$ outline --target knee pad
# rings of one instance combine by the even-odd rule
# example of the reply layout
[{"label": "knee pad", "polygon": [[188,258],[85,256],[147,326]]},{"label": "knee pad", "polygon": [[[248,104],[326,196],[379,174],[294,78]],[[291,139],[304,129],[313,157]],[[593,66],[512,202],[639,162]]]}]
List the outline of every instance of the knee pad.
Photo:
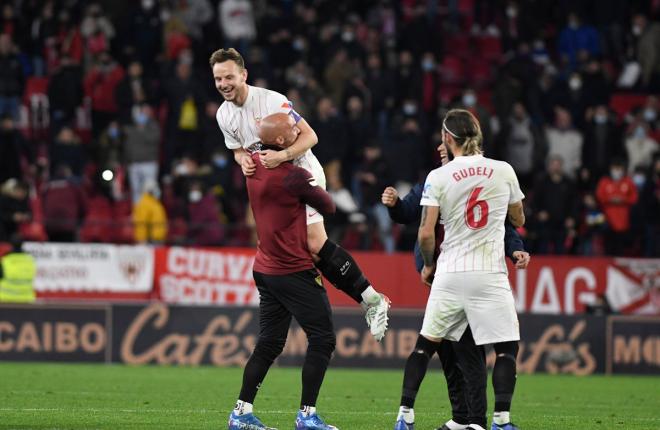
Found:
[{"label": "knee pad", "polygon": [[259,338],[259,339],[252,354],[271,364],[281,353],[285,345],[285,339],[276,339],[278,340],[263,338]]},{"label": "knee pad", "polygon": [[364,290],[369,284],[357,264],[348,252],[329,240],[326,241],[318,254],[320,260],[317,264],[318,268],[329,281],[336,285],[343,285]]},{"label": "knee pad", "polygon": [[519,350],[519,346],[518,341],[510,341],[508,342],[497,343],[493,345],[497,357],[505,357],[510,359],[516,362],[517,355]]}]

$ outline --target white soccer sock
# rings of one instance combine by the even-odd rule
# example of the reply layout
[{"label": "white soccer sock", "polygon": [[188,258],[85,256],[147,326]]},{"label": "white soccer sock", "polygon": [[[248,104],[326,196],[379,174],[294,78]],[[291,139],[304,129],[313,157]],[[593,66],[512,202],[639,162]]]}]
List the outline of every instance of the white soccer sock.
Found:
[{"label": "white soccer sock", "polygon": [[363,300],[368,306],[378,304],[382,298],[380,294],[371,286],[368,286],[361,294],[361,296]]},{"label": "white soccer sock", "polygon": [[254,412],[253,411],[253,404],[246,402],[243,401],[239,399],[236,403],[234,410],[237,416],[238,415],[242,415],[246,414]]},{"label": "white soccer sock", "polygon": [[477,424],[471,424],[468,426],[472,429],[477,430],[485,430],[484,428]]},{"label": "white soccer sock", "polygon": [[314,406],[310,406],[304,405],[301,409],[301,411],[304,417],[307,417],[316,413],[316,407]]},{"label": "white soccer sock", "polygon": [[404,421],[409,424],[413,424],[414,422],[414,410],[415,409],[404,406],[400,406],[399,412],[397,418],[397,422],[402,416],[404,420]]},{"label": "white soccer sock", "polygon": [[495,411],[493,415],[493,421],[495,424],[502,425],[506,424],[510,422],[510,415],[509,411]]},{"label": "white soccer sock", "polygon": [[468,426],[464,424],[460,424],[456,422],[452,419],[445,423],[445,426],[451,430],[465,430],[467,427]]}]

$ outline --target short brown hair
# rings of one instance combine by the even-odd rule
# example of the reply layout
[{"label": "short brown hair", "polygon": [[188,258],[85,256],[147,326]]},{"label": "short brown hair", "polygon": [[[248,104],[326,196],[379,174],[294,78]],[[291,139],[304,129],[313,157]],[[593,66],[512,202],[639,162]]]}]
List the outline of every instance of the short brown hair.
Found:
[{"label": "short brown hair", "polygon": [[214,52],[211,56],[209,61],[211,68],[216,64],[225,62],[226,61],[234,61],[241,69],[245,69],[245,65],[244,60],[240,53],[234,48],[227,49],[219,49]]}]

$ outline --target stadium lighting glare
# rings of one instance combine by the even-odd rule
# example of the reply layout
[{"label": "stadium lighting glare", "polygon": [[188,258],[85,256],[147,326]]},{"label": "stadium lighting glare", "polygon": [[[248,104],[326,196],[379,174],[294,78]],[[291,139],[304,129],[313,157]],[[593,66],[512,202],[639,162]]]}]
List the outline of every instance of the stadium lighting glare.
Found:
[{"label": "stadium lighting glare", "polygon": [[102,176],[103,180],[108,181],[108,182],[113,180],[114,175],[112,171],[108,169],[107,169],[102,172]]}]

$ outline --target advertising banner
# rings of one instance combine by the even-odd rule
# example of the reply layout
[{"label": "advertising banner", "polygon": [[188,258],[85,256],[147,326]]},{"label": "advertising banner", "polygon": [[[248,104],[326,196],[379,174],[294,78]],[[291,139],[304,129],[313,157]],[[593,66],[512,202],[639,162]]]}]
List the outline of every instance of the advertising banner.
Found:
[{"label": "advertising banner", "polygon": [[217,248],[213,249],[172,247],[155,248],[155,295],[166,303],[196,305],[251,305],[256,306],[258,302],[258,292],[255,287],[252,272],[255,251],[251,249]]},{"label": "advertising banner", "polygon": [[660,375],[660,318],[635,316],[616,316],[608,319],[607,336],[607,373],[651,374]]},{"label": "advertising banner", "polygon": [[[113,309],[113,361],[131,364],[191,365],[210,364],[218,366],[235,365],[244,366],[258,337],[258,312],[255,308],[237,307],[222,308],[212,307],[194,308],[153,304],[147,307],[135,306],[118,306]],[[605,317],[562,317],[522,315],[520,321],[522,338],[518,364],[520,373],[549,372],[581,375],[605,372]],[[422,311],[392,311],[390,326],[382,342],[376,342],[369,332],[361,312],[353,309],[340,309],[333,311],[337,343],[331,366],[344,367],[402,368],[416,341],[422,321]],[[302,366],[307,346],[305,333],[294,323],[291,327],[285,348],[277,363],[287,366]],[[491,351],[487,360],[492,365],[496,357]]]},{"label": "advertising banner", "polygon": [[33,285],[39,297],[83,297],[101,294],[116,294],[149,296],[152,290],[154,269],[153,247],[145,246],[138,246],[103,244],[74,244],[29,242],[23,245],[23,249],[34,256],[37,266],[37,274]]},{"label": "advertising banner", "polygon": [[[112,362],[129,364],[243,366],[247,361],[258,339],[258,308],[242,306],[176,306],[156,302],[146,305],[73,306],[69,305],[0,305],[0,360],[81,361]],[[521,340],[518,361],[518,373],[537,373],[587,375],[597,373],[624,373],[657,374],[660,366],[660,317],[582,316],[525,315],[520,315]],[[338,367],[389,368],[402,369],[408,356],[414,347],[422,321],[422,311],[393,310],[390,319],[390,327],[382,341],[376,342],[366,326],[362,312],[358,309],[340,308],[333,311],[337,343],[331,365]],[[294,322],[290,329],[286,345],[276,364],[283,366],[301,366],[308,346],[304,332]],[[494,364],[495,355],[491,349],[486,357],[490,367]],[[433,366],[438,367],[438,361],[434,358]]]},{"label": "advertising banner", "polygon": [[46,305],[0,305],[0,360],[29,361],[64,361],[87,362],[103,362],[109,360],[110,334],[108,330],[109,308],[103,307]]},{"label": "advertising banner", "polygon": [[[209,306],[256,306],[259,301],[252,274],[255,250],[250,248],[204,248],[127,246],[88,244],[25,243],[25,249],[36,257],[38,270],[35,285],[38,298],[107,299],[145,300],[155,298],[170,304]],[[621,314],[660,315],[660,259],[562,257],[534,256],[527,270],[516,270],[509,264],[509,275],[518,313],[576,315],[584,313],[589,305],[606,300],[614,311]],[[388,254],[365,252],[351,252],[373,287],[388,296],[396,309],[425,309],[429,290],[421,281],[414,267],[412,255],[407,253]],[[335,306],[358,307],[357,303],[325,281],[330,301]]]},{"label": "advertising banner", "polygon": [[[641,314],[660,315],[660,259],[604,258],[533,256],[527,270],[515,270],[507,259],[510,282],[515,296],[517,310],[521,313],[574,315],[583,313],[588,305],[595,303],[598,296],[605,297],[614,311],[626,314]],[[419,275],[415,272],[411,255],[400,254],[390,255],[354,252],[353,256],[374,287],[381,292],[389,296],[395,307],[425,309],[429,289],[421,283]],[[331,303],[349,306],[357,305],[349,297],[326,283]]]}]

